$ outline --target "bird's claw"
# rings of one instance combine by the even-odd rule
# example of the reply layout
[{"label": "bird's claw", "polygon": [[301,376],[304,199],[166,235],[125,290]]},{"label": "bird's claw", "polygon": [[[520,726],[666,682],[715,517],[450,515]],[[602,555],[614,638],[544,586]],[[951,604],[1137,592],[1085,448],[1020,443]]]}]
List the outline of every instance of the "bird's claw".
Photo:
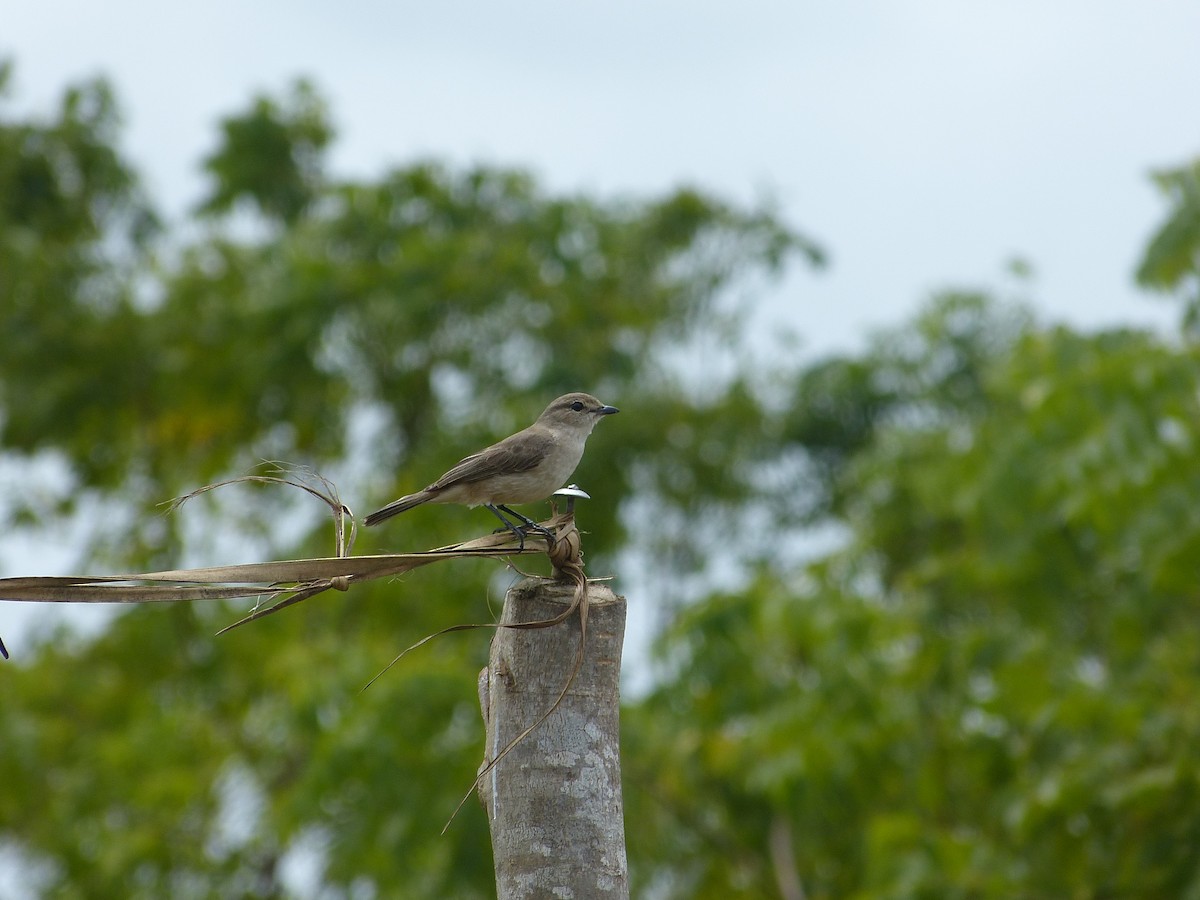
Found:
[{"label": "bird's claw", "polygon": [[557,542],[557,537],[551,530],[539,524],[534,523],[517,526],[502,527],[494,529],[492,533],[497,534],[509,532],[516,536],[519,543],[518,550],[523,552],[525,537],[532,531],[537,531],[543,534],[548,540],[548,549],[552,550]]}]

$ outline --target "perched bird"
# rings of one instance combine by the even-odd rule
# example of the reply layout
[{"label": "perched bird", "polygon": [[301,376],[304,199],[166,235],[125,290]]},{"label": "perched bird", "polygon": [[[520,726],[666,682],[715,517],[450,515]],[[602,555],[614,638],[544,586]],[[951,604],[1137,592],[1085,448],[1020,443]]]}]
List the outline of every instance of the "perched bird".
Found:
[{"label": "perched bird", "polygon": [[577,392],[563,395],[552,402],[531,426],[463,459],[436,481],[418,492],[401,497],[365,518],[365,525],[372,526],[423,503],[452,503],[486,507],[523,542],[524,534],[505,513],[529,527],[546,532],[541,526],[505,505],[535,502],[547,498],[568,480],[581,459],[587,438],[600,418],[619,412],[616,407],[605,405],[589,394]]}]

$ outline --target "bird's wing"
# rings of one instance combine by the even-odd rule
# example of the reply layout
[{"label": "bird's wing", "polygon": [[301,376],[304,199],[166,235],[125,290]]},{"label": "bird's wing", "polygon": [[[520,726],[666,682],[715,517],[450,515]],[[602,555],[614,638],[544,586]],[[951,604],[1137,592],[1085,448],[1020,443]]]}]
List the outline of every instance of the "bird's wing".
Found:
[{"label": "bird's wing", "polygon": [[425,490],[430,491],[440,491],[458,484],[474,483],[497,475],[518,473],[535,468],[547,455],[552,445],[552,439],[544,430],[531,427],[520,432],[465,458]]}]

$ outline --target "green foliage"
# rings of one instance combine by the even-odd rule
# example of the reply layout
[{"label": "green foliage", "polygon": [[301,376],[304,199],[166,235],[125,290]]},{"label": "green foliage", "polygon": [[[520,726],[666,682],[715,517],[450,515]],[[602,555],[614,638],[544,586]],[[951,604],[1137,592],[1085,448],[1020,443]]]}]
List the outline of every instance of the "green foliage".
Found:
[{"label": "green foliage", "polygon": [[911,326],[883,338],[866,357],[826,363],[799,379],[804,390],[826,382],[863,405],[850,411],[846,459],[831,472],[851,541],[845,549],[797,571],[764,570],[744,590],[705,599],[679,616],[661,642],[668,675],[628,719],[626,784],[632,847],[658,842],[637,876],[676,897],[772,896],[781,859],[769,852],[771,830],[783,830],[807,897],[1196,896],[1200,875],[1191,847],[1200,835],[1200,772],[1191,749],[1200,738],[1192,687],[1200,660],[1195,560],[1200,557],[1200,518],[1189,501],[1200,488],[1196,351],[1128,330],[1085,336],[992,311],[979,297],[945,298]]},{"label": "green foliage", "polygon": [[923,422],[941,422],[978,411],[986,401],[982,381],[987,367],[1010,349],[1013,339],[1031,326],[1028,314],[1018,307],[999,309],[984,294],[972,293],[939,295],[908,329],[875,336],[862,358],[842,357],[819,361],[800,373],[792,385],[779,436],[784,445],[801,448],[812,470],[803,496],[795,499],[802,504],[803,521],[819,521],[828,516],[845,516],[858,486],[845,478],[846,469],[879,438],[879,432],[892,424],[903,426]]},{"label": "green foliage", "polygon": [[46,122],[23,122],[0,117],[0,307],[0,330],[5,336],[5,351],[0,357],[0,439],[6,448],[29,453],[69,437],[74,443],[77,466],[95,473],[112,470],[103,441],[92,440],[109,427],[108,396],[118,390],[132,403],[142,389],[148,350],[131,324],[139,319],[134,294],[134,272],[147,264],[146,248],[157,227],[155,215],[138,190],[136,175],[113,148],[119,117],[110,87],[99,80],[68,90],[54,116]]},{"label": "green foliage", "polygon": [[231,212],[239,200],[250,200],[262,215],[285,224],[293,224],[318,195],[323,178],[323,152],[334,136],[323,102],[309,83],[302,80],[293,85],[291,95],[282,104],[267,96],[256,97],[250,111],[241,116],[225,118],[221,124],[223,141],[219,149],[204,160],[204,167],[215,181],[210,196],[200,205],[199,212],[210,215]]},{"label": "green foliage", "polygon": [[[600,202],[585,197],[547,197],[526,172],[488,169],[455,172],[430,162],[397,169],[372,182],[331,182],[315,162],[289,167],[278,156],[312,160],[330,137],[321,102],[302,84],[287,105],[259,99],[250,114],[224,123],[226,142],[209,161],[217,180],[207,209],[224,212],[252,188],[271,192],[255,201],[286,225],[254,241],[234,238],[220,223],[195,243],[175,249],[159,272],[114,267],[94,258],[100,223],[89,218],[71,227],[67,252],[112,280],[110,303],[96,304],[83,274],[69,279],[70,266],[44,264],[55,245],[27,210],[12,213],[12,233],[26,243],[47,284],[17,273],[9,288],[25,298],[6,307],[10,325],[26,339],[0,362],[6,446],[23,452],[58,450],[70,461],[82,487],[110,492],[138,510],[266,459],[286,459],[329,468],[358,453],[379,472],[405,471],[405,483],[379,480],[364,505],[425,484],[465,451],[528,423],[549,396],[580,387],[611,394],[635,410],[675,381],[675,373],[656,361],[666,350],[736,322],[712,317],[717,297],[742,277],[776,269],[793,250],[818,258],[815,248],[765,213],[740,211],[690,189],[646,202]],[[98,151],[113,136],[108,89],[94,85],[96,116],[68,128],[90,155],[107,159],[104,207],[122,209],[132,204],[132,177],[112,150]],[[615,507],[628,488],[619,424],[596,438],[612,452],[602,474],[611,483],[596,506],[597,547],[614,547]],[[165,563],[178,546],[175,532],[156,520],[127,537],[142,564]],[[59,133],[14,123],[4,138],[18,149]],[[366,453],[348,441],[364,420],[376,426]],[[87,366],[45,366],[40,360],[59,352]],[[30,184],[14,149],[12,184]],[[259,166],[277,172],[295,191],[260,177]],[[137,278],[153,301],[131,302]],[[271,524],[250,512],[247,525],[268,533]],[[579,477],[600,471],[593,452]],[[28,164],[48,167],[47,151]]]},{"label": "green foliage", "polygon": [[1155,173],[1154,180],[1172,206],[1169,217],[1151,238],[1136,273],[1139,284],[1160,290],[1183,292],[1185,299],[1185,322],[1193,332],[1200,323],[1200,211],[1200,158],[1187,165]]},{"label": "green foliage", "polygon": [[278,864],[293,842],[315,834],[325,849],[329,883],[410,884],[409,896],[486,896],[491,873],[485,821],[471,808],[443,840],[437,834],[475,774],[479,738],[472,672],[487,652],[481,639],[442,645],[412,668],[358,692],[411,626],[402,610],[381,603],[364,629],[362,600],[315,606],[309,615],[267,620],[272,625],[241,640],[213,640],[214,628],[228,621],[228,613],[184,607],[140,611],[123,617],[88,647],[54,640],[20,673],[6,673],[6,702],[0,716],[6,738],[0,757],[0,777],[15,788],[0,798],[0,824],[26,849],[53,861],[47,896],[230,896],[279,894]]},{"label": "green foliage", "polygon": [[[597,495],[586,511],[590,563],[619,548],[618,506],[642,483],[665,482],[681,473],[679,453],[660,453],[661,431],[643,437],[650,409],[666,420],[694,418],[666,354],[695,341],[740,343],[737,315],[718,315],[721,298],[741,280],[777,270],[796,252],[816,261],[817,249],[766,212],[741,210],[690,188],[640,202],[548,195],[527,172],[487,168],[457,171],[429,162],[397,168],[372,181],[336,181],[324,173],[319,157],[331,135],[320,100],[302,85],[282,104],[265,98],[223,125],[223,144],[207,161],[214,183],[204,210],[208,227],[187,244],[138,244],[110,259],[108,240],[138,202],[133,175],[114,150],[111,97],[97,84],[93,104],[68,103],[64,126],[5,122],[0,165],[34,199],[47,192],[23,173],[61,151],[22,156],[69,130],[78,157],[107,159],[88,190],[105,201],[64,231],[50,226],[80,209],[62,187],[42,219],[21,206],[0,223],[0,241],[25,249],[28,266],[57,251],[79,268],[44,266],[4,284],[28,300],[4,313],[28,318],[21,354],[0,358],[5,448],[14,453],[55,453],[69,462],[77,496],[98,495],[121,507],[135,524],[130,535],[111,528],[105,564],[125,570],[174,564],[181,549],[179,529],[199,515],[217,544],[263,534],[279,553],[326,553],[325,533],[292,526],[297,510],[266,492],[249,490],[164,520],[153,504],[271,458],[311,464],[336,476],[358,511],[422,485],[467,451],[528,423],[550,397],[570,389],[591,389],[627,410],[595,435],[577,478]],[[402,582],[307,604],[303,615],[280,616],[215,640],[211,633],[236,610],[133,610],[93,643],[50,636],[35,660],[6,668],[0,731],[17,738],[0,745],[0,773],[14,788],[0,803],[0,833],[42,867],[45,892],[133,896],[279,894],[280,862],[296,846],[324,846],[320,876],[330,888],[423,897],[491,894],[485,822],[471,804],[445,840],[437,832],[475,776],[481,733],[473,682],[487,636],[451,638],[414,656],[361,697],[355,692],[405,645],[448,624],[489,619],[488,602],[505,583],[494,563],[415,573]],[[493,527],[479,512],[426,509],[359,537],[359,551],[435,546]],[[237,213],[245,200],[269,223],[248,238]],[[228,825],[230,796],[254,801],[241,829]],[[109,293],[98,302],[87,280],[104,276]]]},{"label": "green foliage", "polygon": [[[807,897],[1200,897],[1200,801],[1196,561],[1200,556],[1197,349],[1132,330],[1080,335],[975,293],[938,296],[912,323],[876,337],[864,352],[798,369],[747,346],[731,289],[820,251],[767,211],[739,209],[692,188],[637,202],[549,194],[521,170],[410,164],[359,182],[332,178],[321,160],[334,135],[322,100],[306,84],[224,121],[199,237],[169,240],[115,148],[118,118],[110,89],[97,81],[71,90],[48,121],[0,120],[0,318],[0,443],[10,456],[52,453],[69,463],[75,494],[103,498],[137,524],[109,534],[121,569],[178,561],[181,523],[196,520],[228,543],[261,533],[276,553],[327,553],[327,538],[276,494],[247,491],[167,521],[149,512],[155,502],[274,457],[310,463],[334,476],[359,512],[427,482],[463,453],[527,423],[551,395],[584,387],[624,409],[594,434],[577,479],[597,496],[584,509],[589,564],[638,551],[653,559],[666,602],[683,599],[659,642],[660,680],[624,712],[625,801],[635,891],[658,897],[777,896],[798,877]],[[490,896],[486,822],[470,802],[445,838],[437,832],[476,773],[481,733],[473,684],[488,634],[458,635],[422,648],[362,695],[357,690],[405,645],[455,621],[486,621],[507,577],[485,563],[414,572],[396,584],[320,598],[217,639],[211,633],[241,612],[222,605],[131,610],[93,640],[55,633],[0,668],[0,840],[23,856],[33,888],[49,896],[283,896],[283,863],[308,855],[328,896]],[[492,526],[475,511],[420,510],[360,537],[359,551],[439,545]],[[1178,287],[1197,276],[1184,222],[1191,175],[1175,173],[1172,218],[1147,253],[1147,283]],[[736,371],[695,398],[688,375],[716,346]],[[811,525],[840,530],[840,548],[796,565]],[[713,592],[707,565],[726,565],[726,591]],[[244,235],[247,206],[266,225]]]}]

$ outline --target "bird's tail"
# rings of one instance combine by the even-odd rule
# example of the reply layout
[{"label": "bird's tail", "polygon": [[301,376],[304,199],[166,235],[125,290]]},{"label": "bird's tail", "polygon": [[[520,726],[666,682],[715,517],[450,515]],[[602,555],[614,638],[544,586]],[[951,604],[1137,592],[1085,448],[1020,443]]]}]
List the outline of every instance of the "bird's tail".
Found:
[{"label": "bird's tail", "polygon": [[425,490],[397,499],[379,510],[368,515],[364,520],[364,524],[369,527],[384,521],[396,515],[428,501],[434,496]]}]

